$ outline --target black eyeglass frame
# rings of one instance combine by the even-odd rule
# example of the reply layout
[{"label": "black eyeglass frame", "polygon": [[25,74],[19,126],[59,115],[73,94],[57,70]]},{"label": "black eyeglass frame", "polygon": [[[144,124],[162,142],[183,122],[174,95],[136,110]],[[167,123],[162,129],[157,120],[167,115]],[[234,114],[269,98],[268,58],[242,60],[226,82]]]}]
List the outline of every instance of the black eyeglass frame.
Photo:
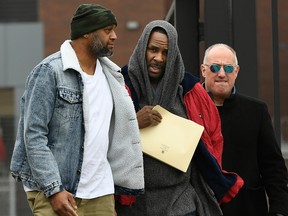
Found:
[{"label": "black eyeglass frame", "polygon": [[220,65],[221,64],[212,63],[214,64],[203,64],[208,67],[209,67],[210,71],[214,73],[218,73],[221,69],[222,66],[223,68],[225,72],[225,73],[230,74],[234,72],[236,67],[237,67],[237,65],[233,65],[229,64],[225,65],[224,64]]}]

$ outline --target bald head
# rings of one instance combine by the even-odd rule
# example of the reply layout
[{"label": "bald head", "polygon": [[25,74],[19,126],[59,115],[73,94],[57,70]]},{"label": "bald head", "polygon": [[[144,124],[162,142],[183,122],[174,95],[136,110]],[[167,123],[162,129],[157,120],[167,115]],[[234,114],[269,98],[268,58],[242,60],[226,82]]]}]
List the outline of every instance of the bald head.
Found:
[{"label": "bald head", "polygon": [[232,89],[234,85],[240,69],[237,58],[236,53],[233,48],[225,44],[216,44],[211,46],[205,51],[205,55],[201,67],[202,76],[204,77],[205,81],[205,87],[206,91],[210,93],[212,98],[216,105],[220,106],[223,105],[225,99],[229,97],[231,93]]}]

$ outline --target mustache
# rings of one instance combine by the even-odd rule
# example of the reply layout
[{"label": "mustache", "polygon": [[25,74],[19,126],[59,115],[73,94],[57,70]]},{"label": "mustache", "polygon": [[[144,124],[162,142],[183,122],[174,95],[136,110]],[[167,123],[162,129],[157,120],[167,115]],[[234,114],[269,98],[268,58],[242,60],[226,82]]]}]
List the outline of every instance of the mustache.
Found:
[{"label": "mustache", "polygon": [[149,63],[148,67],[149,66],[156,67],[160,69],[164,69],[165,65],[164,63],[153,62]]}]

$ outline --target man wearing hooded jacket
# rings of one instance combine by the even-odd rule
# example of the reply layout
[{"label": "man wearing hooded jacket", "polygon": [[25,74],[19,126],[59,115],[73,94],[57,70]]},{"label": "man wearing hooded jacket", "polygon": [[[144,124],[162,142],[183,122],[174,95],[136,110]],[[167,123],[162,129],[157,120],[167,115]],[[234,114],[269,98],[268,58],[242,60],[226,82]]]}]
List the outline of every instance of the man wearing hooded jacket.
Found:
[{"label": "man wearing hooded jacket", "polygon": [[205,129],[186,174],[147,155],[144,155],[145,194],[135,198],[131,197],[119,197],[116,206],[118,216],[127,216],[131,215],[140,216],[173,216],[177,215],[186,216],[215,216],[222,215],[219,203],[228,202],[235,196],[243,184],[242,180],[236,173],[227,173],[221,169],[221,162],[223,141],[218,112],[212,101],[199,82],[199,80],[190,74],[185,74],[185,69],[177,43],[177,31],[170,23],[160,20],[156,20],[149,23],[145,28],[136,46],[127,66],[122,69],[126,84],[131,94],[137,114],[137,118],[140,129],[152,125],[161,124],[161,115],[152,108],[157,104],[171,112],[184,118],[190,119],[204,126]]}]

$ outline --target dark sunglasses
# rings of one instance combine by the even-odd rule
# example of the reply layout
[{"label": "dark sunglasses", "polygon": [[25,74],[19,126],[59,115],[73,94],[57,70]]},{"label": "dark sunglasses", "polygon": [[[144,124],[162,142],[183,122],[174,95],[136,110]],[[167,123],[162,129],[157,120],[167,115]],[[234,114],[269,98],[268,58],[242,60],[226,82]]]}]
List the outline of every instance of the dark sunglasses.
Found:
[{"label": "dark sunglasses", "polygon": [[209,65],[205,64],[203,65],[208,66],[211,71],[211,72],[215,73],[219,72],[222,66],[223,66],[225,72],[228,74],[232,73],[235,69],[235,66],[231,65],[227,65],[213,64]]}]

